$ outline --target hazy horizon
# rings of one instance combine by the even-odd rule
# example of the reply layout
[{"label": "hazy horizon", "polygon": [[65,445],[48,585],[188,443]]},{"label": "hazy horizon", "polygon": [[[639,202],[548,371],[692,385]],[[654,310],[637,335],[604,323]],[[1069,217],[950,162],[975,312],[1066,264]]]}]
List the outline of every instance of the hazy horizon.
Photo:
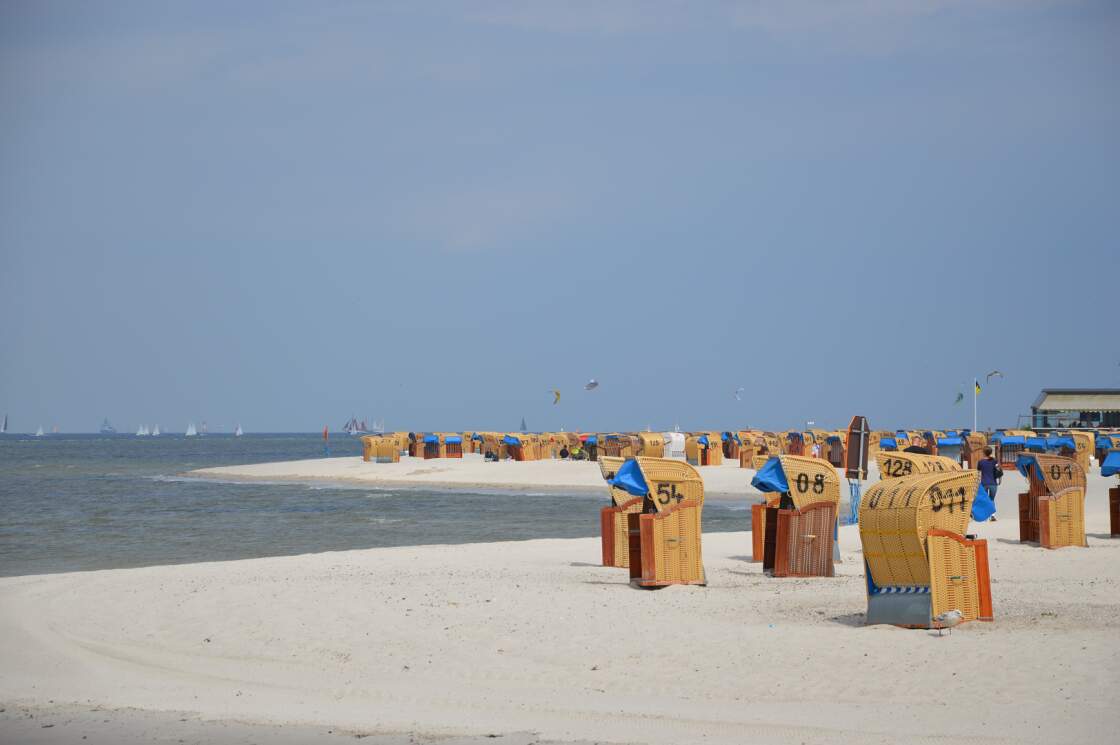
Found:
[{"label": "hazy horizon", "polygon": [[876,428],[971,426],[973,377],[981,378],[980,427],[1013,426],[1043,387],[1120,387],[1120,358],[1113,325],[1120,260],[1115,214],[1120,175],[1120,6],[1106,2],[903,2],[521,3],[487,0],[476,3],[114,3],[10,2],[0,8],[0,409],[15,430],[95,431],[105,416],[123,433],[144,425],[182,432],[190,421],[251,431],[316,432],[355,416],[410,430],[517,430],[624,430],[653,429],[840,427],[860,413]]}]

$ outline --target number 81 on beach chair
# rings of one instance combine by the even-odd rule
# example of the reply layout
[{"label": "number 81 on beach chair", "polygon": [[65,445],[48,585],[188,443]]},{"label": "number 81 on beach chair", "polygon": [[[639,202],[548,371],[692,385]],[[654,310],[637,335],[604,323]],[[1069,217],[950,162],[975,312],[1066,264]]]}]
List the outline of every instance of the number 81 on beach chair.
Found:
[{"label": "number 81 on beach chair", "polygon": [[1020,542],[1038,542],[1041,547],[1053,549],[1069,546],[1087,546],[1084,523],[1084,505],[1086,489],[1086,475],[1081,465],[1074,458],[1040,453],[1026,453],[1019,456],[1015,466],[1028,481],[1028,492],[1019,494]]},{"label": "number 81 on beach chair", "polygon": [[993,620],[986,540],[970,540],[965,534],[980,485],[978,471],[957,471],[910,475],[880,481],[869,489],[860,504],[859,529],[865,560],[868,624],[889,624],[913,628],[938,628],[937,617],[951,611],[960,611],[963,620]]},{"label": "number 81 on beach chair", "polygon": [[[1120,536],[1120,485],[1109,489],[1110,536]],[[1120,476],[1120,451],[1110,451],[1101,462],[1101,475],[1106,477],[1111,476]]]},{"label": "number 81 on beach chair", "polygon": [[[643,500],[640,512],[626,512],[628,557],[631,582],[640,587],[657,587],[675,584],[706,584],[702,560],[701,519],[704,498],[703,481],[694,467],[676,460],[657,458],[638,457],[625,460],[608,480],[616,504],[622,497],[618,492]],[[610,470],[609,466],[602,469],[605,477]]]},{"label": "number 81 on beach chair", "polygon": [[763,558],[763,571],[775,577],[834,576],[834,540],[840,495],[840,481],[838,473],[829,463],[817,458],[788,455],[781,455],[769,459],[752,480],[752,486],[763,492],[780,495],[764,504],[752,505],[752,535],[754,559]]}]

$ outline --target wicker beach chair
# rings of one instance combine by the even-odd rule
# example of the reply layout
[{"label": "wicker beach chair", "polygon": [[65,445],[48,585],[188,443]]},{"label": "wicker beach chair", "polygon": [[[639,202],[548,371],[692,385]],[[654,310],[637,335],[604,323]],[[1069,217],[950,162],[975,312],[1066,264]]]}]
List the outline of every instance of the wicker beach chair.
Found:
[{"label": "wicker beach chair", "polygon": [[[1120,483],[1117,487],[1110,488],[1108,493],[1110,522],[1110,536],[1120,536]],[[1120,450],[1109,452],[1101,462],[1101,475],[1106,477],[1115,475],[1120,479]]]},{"label": "wicker beach chair", "polygon": [[641,497],[643,501],[642,512],[627,514],[630,578],[636,586],[649,588],[675,584],[706,584],[702,561],[701,518],[704,498],[703,481],[695,468],[678,460],[638,457],[623,461],[611,483],[634,497]]},{"label": "wicker beach chair", "polygon": [[879,451],[876,456],[881,479],[895,478],[924,473],[958,471],[962,470],[962,466],[956,461],[948,457],[915,453]]},{"label": "wicker beach chair", "polygon": [[1023,453],[1015,465],[1028,481],[1028,492],[1019,494],[1020,542],[1037,542],[1041,547],[1053,549],[1069,546],[1087,547],[1084,523],[1084,505],[1086,489],[1086,473],[1075,459],[1045,453]]},{"label": "wicker beach chair", "polygon": [[636,454],[645,457],[654,457],[661,458],[665,457],[666,445],[666,441],[664,435],[660,433],[650,432],[642,432],[637,435],[640,442],[639,452]]},{"label": "wicker beach chair", "polygon": [[612,502],[610,506],[602,508],[600,514],[602,557],[602,566],[628,568],[630,564],[629,558],[628,515],[641,513],[644,503],[644,497],[633,496],[623,489],[610,485],[625,460],[621,458],[604,456],[598,459],[602,476],[607,483]]},{"label": "wicker beach chair", "polygon": [[820,459],[802,456],[780,455],[770,459],[752,481],[752,485],[764,493],[774,494],[763,504],[752,505],[752,534],[753,560],[759,560],[760,537],[763,571],[773,577],[834,576],[834,540],[840,495],[840,479],[835,469]]},{"label": "wicker beach chair", "polygon": [[721,441],[718,435],[714,436],[710,433],[701,433],[688,436],[685,447],[686,462],[690,465],[698,467],[707,466],[721,465],[723,458]]},{"label": "wicker beach chair", "polygon": [[979,472],[962,470],[911,475],[879,481],[868,490],[860,504],[859,527],[865,562],[868,625],[882,623],[915,628],[935,628],[934,618],[947,611],[960,610],[964,620],[993,620],[986,540],[970,540],[965,535],[970,519],[971,508],[979,488]]},{"label": "wicker beach chair", "polygon": [[444,457],[449,458],[463,458],[463,444],[464,440],[462,436],[458,434],[446,434],[443,438],[443,445]]}]

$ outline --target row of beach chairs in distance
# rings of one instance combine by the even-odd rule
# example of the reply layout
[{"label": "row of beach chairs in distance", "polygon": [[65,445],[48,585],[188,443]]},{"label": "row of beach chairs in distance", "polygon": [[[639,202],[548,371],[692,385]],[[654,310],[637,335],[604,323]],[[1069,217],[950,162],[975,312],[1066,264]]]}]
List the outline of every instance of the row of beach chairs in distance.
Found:
[{"label": "row of beach chairs in distance", "polygon": [[[966,469],[951,457],[881,450],[876,456],[882,478],[860,500],[858,517],[865,567],[868,623],[937,629],[945,615],[958,610],[962,621],[993,621],[987,542],[967,534],[973,505],[980,494],[979,471]],[[600,514],[602,565],[629,569],[631,583],[641,587],[706,583],[702,558],[703,481],[696,467],[675,459],[603,457],[598,461],[612,501]],[[765,501],[752,506],[752,557],[770,577],[832,577],[841,481],[836,469],[820,459],[791,455],[769,457],[751,483],[765,495]],[[1084,521],[1086,473],[1077,459],[1045,453],[1023,453],[1015,464],[1028,481],[1028,491],[1019,495],[1021,540],[1052,549],[1086,545]],[[1120,535],[1120,485],[1109,492],[1112,535]],[[1103,475],[1120,475],[1119,450],[1102,467]]]},{"label": "row of beach chairs in distance", "polygon": [[[587,459],[596,460],[600,457],[677,457],[698,468],[737,462],[741,468],[760,469],[771,457],[781,455],[812,456],[836,467],[843,467],[850,447],[847,432],[810,429],[802,431],[773,432],[751,430],[674,433],[647,432],[631,433],[601,433],[401,432],[363,436],[363,457],[371,462],[396,462],[403,453],[418,458],[460,458],[465,453],[491,453],[496,459],[526,461],[559,458],[564,450],[580,449]],[[866,448],[872,456],[880,452],[900,452],[915,445],[974,469],[987,447],[992,447],[1004,470],[1014,469],[1021,453],[1056,454],[1074,458],[1088,471],[1092,455],[1102,462],[1109,452],[1120,451],[1120,433],[1067,432],[1042,436],[1027,430],[1004,430],[992,434],[963,431],[871,431]]]}]

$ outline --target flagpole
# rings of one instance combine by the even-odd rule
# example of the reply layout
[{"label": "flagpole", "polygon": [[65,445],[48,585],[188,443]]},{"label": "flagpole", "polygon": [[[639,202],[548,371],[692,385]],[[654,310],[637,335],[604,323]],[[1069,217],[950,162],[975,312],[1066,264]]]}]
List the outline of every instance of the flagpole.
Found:
[{"label": "flagpole", "polygon": [[974,385],[973,389],[974,393],[974,417],[973,432],[978,431],[978,395],[977,391],[978,385],[978,379],[974,378]]}]

